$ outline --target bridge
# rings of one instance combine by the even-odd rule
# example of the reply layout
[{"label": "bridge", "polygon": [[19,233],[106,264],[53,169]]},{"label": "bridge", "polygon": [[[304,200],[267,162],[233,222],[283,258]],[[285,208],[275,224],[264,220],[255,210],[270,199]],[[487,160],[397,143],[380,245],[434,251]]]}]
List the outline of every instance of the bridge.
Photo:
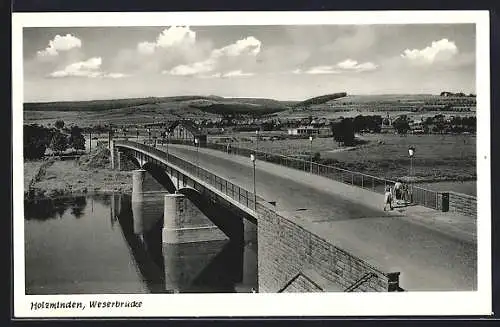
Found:
[{"label": "bridge", "polygon": [[[141,168],[133,171],[133,202],[141,199],[143,176],[147,170],[166,188],[169,194],[165,195],[165,208],[171,208],[176,194],[183,194],[194,202],[232,240],[244,240],[244,221],[255,223],[257,230],[259,292],[316,291],[367,291],[430,290],[434,291],[455,290],[475,290],[477,286],[477,251],[475,218],[450,212],[441,212],[418,205],[401,207],[389,212],[383,212],[382,196],[378,193],[305,172],[258,160],[254,164],[247,158],[209,149],[175,145],[153,147],[130,141],[114,141],[111,151],[113,164],[119,168],[123,160],[130,159]],[[164,237],[168,238],[168,231],[177,227],[165,214]],[[221,209],[228,213],[220,216]]]}]

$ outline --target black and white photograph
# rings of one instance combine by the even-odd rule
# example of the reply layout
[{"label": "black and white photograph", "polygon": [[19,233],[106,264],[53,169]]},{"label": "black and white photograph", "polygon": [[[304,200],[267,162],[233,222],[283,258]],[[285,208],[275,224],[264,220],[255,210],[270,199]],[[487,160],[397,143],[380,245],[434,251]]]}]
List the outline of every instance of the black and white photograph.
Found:
[{"label": "black and white photograph", "polygon": [[447,12],[135,13],[46,13],[13,15],[14,247],[14,313],[18,317],[237,316],[439,315],[491,314],[489,33],[488,12]]}]

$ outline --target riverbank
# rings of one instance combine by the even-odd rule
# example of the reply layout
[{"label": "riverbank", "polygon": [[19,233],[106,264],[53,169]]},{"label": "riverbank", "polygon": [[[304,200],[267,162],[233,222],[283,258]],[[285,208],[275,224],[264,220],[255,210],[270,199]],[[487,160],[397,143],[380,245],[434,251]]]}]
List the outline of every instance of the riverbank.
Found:
[{"label": "riverbank", "polygon": [[105,193],[115,192],[124,193],[131,192],[132,188],[131,177],[131,171],[116,171],[110,169],[109,154],[109,150],[103,148],[99,148],[77,160],[65,160],[63,161],[55,159],[27,162],[24,165],[25,183],[25,190],[24,195],[25,199],[40,198],[49,198],[57,196],[62,196],[82,194]]}]

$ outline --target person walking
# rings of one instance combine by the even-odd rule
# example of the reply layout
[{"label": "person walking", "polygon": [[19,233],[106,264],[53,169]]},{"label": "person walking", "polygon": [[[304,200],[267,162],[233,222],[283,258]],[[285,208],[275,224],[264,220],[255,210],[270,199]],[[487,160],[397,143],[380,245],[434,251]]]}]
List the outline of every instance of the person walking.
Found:
[{"label": "person walking", "polygon": [[402,184],[400,180],[397,180],[394,186],[394,190],[396,202],[402,199]]},{"label": "person walking", "polygon": [[386,186],[384,196],[384,211],[386,211],[387,207],[387,205],[389,205],[389,209],[392,210],[393,210],[392,203],[392,197],[393,197],[390,186]]},{"label": "person walking", "polygon": [[402,198],[405,204],[407,204],[411,201],[408,199],[410,199],[408,186],[407,184],[403,184],[402,191]]}]

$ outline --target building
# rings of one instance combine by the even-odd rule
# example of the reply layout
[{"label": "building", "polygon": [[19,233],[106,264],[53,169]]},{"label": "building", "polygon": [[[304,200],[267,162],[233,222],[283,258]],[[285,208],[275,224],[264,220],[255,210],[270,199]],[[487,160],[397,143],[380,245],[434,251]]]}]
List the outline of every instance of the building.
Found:
[{"label": "building", "polygon": [[188,120],[178,120],[170,124],[167,128],[169,132],[169,139],[174,140],[186,142],[192,142],[192,144],[195,144],[195,139],[198,139],[201,147],[206,146],[207,142],[207,136],[206,132],[192,121]]},{"label": "building", "polygon": [[394,133],[394,129],[392,125],[392,120],[388,113],[387,112],[387,117],[382,120],[381,129],[381,133]]},{"label": "building", "polygon": [[421,121],[413,121],[409,123],[410,129],[413,134],[423,134],[425,131],[424,127],[424,123]]},{"label": "building", "polygon": [[308,136],[311,135],[326,135],[330,134],[330,129],[326,127],[322,128],[310,126],[299,126],[301,127],[289,128],[288,129],[288,135]]}]

